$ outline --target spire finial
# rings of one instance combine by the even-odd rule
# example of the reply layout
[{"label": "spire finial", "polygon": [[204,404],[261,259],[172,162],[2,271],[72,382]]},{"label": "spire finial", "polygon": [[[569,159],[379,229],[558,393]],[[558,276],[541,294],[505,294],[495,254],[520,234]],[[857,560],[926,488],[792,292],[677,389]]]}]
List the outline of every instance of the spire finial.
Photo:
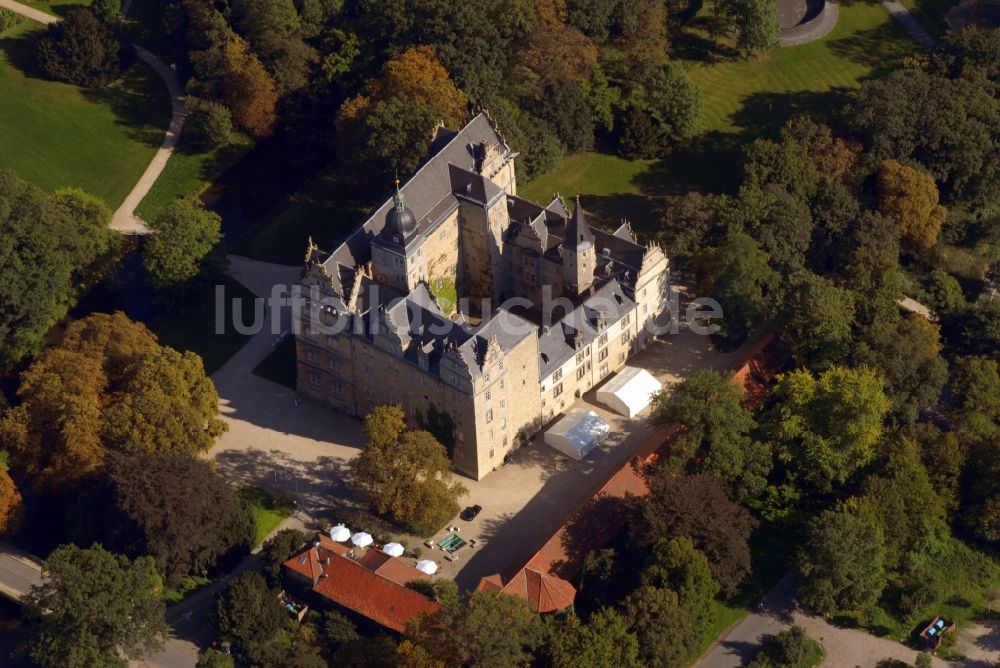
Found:
[{"label": "spire finial", "polygon": [[394,180],[395,186],[395,192],[393,199],[396,211],[401,213],[405,207],[405,199],[400,189],[400,181],[398,177],[398,172],[397,172]]}]

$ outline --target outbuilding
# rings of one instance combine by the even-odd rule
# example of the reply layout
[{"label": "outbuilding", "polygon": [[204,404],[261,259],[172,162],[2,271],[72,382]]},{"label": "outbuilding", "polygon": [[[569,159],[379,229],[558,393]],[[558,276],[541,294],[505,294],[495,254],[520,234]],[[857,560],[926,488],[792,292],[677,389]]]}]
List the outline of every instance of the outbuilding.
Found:
[{"label": "outbuilding", "polygon": [[595,412],[582,408],[573,408],[551,428],[547,431],[544,437],[545,443],[576,460],[580,460],[596,447],[606,438],[610,431],[609,425],[599,416]]},{"label": "outbuilding", "polygon": [[597,391],[597,400],[618,413],[627,417],[633,417],[649,405],[654,394],[662,390],[662,384],[647,371],[641,368],[625,366],[617,374]]}]

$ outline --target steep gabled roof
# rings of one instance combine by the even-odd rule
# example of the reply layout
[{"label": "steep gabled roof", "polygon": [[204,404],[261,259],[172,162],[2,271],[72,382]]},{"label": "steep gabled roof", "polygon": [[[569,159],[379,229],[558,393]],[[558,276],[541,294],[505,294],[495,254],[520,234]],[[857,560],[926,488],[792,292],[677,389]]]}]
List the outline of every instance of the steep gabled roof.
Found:
[{"label": "steep gabled roof", "polygon": [[567,222],[566,231],[566,236],[563,243],[564,248],[571,251],[578,251],[594,246],[594,236],[589,226],[586,221],[585,214],[580,203],[579,197],[577,197],[574,212]]}]

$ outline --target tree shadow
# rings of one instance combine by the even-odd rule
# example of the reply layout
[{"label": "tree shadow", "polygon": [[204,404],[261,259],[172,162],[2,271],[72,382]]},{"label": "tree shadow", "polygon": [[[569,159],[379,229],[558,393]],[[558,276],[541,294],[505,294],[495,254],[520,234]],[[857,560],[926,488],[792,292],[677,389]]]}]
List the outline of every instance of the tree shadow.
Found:
[{"label": "tree shadow", "polygon": [[846,87],[837,87],[825,92],[803,91],[784,93],[760,92],[752,94],[745,99],[741,107],[733,116],[733,123],[742,128],[741,144],[745,145],[758,138],[776,138],[780,129],[789,119],[800,114],[817,113],[827,114],[832,110],[843,108],[848,102],[854,90]]},{"label": "tree shadow", "polygon": [[829,50],[838,57],[872,68],[871,77],[879,76],[895,69],[902,58],[914,54],[918,49],[916,43],[911,40],[897,21],[891,19],[872,29],[855,32],[846,37],[826,41]]},{"label": "tree shadow", "polygon": [[44,29],[36,29],[0,38],[0,50],[4,53],[9,64],[27,78],[48,80],[38,68],[35,56],[35,46],[38,40],[44,33]]},{"label": "tree shadow", "polygon": [[140,61],[136,60],[125,70],[120,78],[109,86],[98,88],[82,88],[81,92],[86,100],[109,107],[116,116],[116,123],[127,128],[129,137],[134,141],[156,149],[162,144],[172,112],[171,102],[165,85],[150,67]]}]

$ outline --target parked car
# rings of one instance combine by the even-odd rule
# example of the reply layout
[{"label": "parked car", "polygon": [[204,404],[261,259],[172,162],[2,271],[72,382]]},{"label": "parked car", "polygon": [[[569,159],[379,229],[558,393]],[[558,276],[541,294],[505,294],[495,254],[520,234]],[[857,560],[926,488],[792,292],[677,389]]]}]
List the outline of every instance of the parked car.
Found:
[{"label": "parked car", "polygon": [[465,521],[470,521],[476,518],[481,511],[482,511],[482,507],[479,505],[474,505],[464,509],[460,514],[460,518]]}]

